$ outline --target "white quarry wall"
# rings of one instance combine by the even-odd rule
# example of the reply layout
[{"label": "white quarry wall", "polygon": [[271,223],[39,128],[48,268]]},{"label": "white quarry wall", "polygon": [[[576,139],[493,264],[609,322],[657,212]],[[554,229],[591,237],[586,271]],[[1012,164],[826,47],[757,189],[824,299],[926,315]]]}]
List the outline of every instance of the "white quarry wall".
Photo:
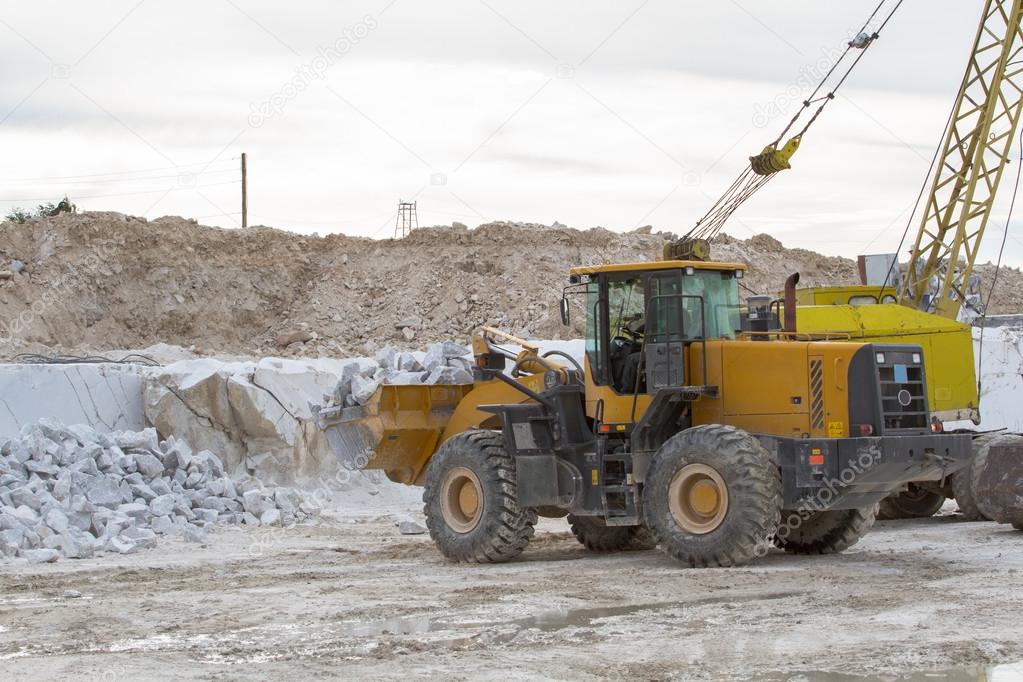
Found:
[{"label": "white quarry wall", "polygon": [[[978,374],[982,377],[980,401],[981,419],[980,430],[1005,429],[1012,432],[1023,432],[1023,334],[1023,325],[1009,324],[1005,326],[978,328],[973,330],[976,363],[978,367]],[[984,338],[982,350],[980,344],[981,334]]]},{"label": "white quarry wall", "polygon": [[324,395],[331,392],[344,365],[358,360],[341,361],[325,359],[306,361],[267,358],[256,362],[223,362],[215,360],[182,361],[153,371],[148,380],[144,407],[146,420],[162,434],[172,434],[202,448],[216,452],[229,470],[244,468],[266,478],[282,481],[329,477],[337,471],[337,463],[313,419],[312,405],[324,404]]},{"label": "white quarry wall", "polygon": [[87,424],[102,432],[123,431],[139,431],[144,428],[143,399],[145,368],[129,365],[111,364],[37,365],[0,364],[0,438],[17,436],[24,425],[45,417],[54,418],[66,424]]}]

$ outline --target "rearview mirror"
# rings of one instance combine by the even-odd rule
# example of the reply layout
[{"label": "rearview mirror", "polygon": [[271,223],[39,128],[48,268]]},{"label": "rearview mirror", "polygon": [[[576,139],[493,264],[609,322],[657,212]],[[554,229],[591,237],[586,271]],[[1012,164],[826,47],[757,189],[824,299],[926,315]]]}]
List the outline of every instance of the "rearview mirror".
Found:
[{"label": "rearview mirror", "polygon": [[560,304],[560,311],[562,323],[564,326],[568,326],[570,323],[570,311],[568,299],[566,297],[562,297]]}]

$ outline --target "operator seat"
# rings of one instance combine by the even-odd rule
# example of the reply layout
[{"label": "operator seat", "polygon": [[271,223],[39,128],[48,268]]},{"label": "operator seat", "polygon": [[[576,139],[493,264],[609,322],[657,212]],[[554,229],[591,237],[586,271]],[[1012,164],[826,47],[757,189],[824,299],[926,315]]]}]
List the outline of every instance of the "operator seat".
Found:
[{"label": "operator seat", "polygon": [[[624,329],[631,335],[631,339],[619,334],[611,342],[611,360],[612,386],[618,393],[631,394],[635,390],[637,377],[642,356],[642,338],[645,328],[645,319],[640,317],[626,325]],[[640,392],[644,392],[644,382],[641,377],[639,386]]]}]

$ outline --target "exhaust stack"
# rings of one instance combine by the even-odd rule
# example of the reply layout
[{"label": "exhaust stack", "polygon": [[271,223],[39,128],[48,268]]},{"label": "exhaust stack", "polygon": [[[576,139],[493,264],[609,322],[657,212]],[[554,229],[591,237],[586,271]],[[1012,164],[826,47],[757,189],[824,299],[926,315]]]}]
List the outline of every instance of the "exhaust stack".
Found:
[{"label": "exhaust stack", "polygon": [[784,294],[784,324],[783,331],[793,333],[796,331],[796,287],[800,279],[800,274],[797,272],[790,275],[785,281]]}]

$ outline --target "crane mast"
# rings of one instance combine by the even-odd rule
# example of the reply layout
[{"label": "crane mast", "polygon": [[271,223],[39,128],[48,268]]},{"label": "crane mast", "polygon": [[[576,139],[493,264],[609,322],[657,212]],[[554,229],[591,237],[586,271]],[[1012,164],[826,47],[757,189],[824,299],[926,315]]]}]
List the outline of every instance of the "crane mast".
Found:
[{"label": "crane mast", "polygon": [[[986,0],[984,12],[967,69],[952,113],[937,164],[900,296],[900,303],[952,319],[958,318],[1002,175],[1007,164],[1023,106],[1023,26],[1023,0]],[[937,292],[933,291],[932,282],[937,282]]]}]

